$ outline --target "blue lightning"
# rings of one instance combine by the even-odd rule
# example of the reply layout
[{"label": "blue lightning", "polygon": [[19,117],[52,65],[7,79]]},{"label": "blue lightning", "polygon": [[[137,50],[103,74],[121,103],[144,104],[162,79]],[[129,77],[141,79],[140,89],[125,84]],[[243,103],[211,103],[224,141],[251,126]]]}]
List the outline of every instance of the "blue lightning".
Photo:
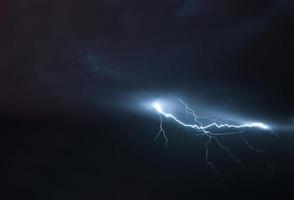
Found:
[{"label": "blue lightning", "polygon": [[214,122],[204,126],[198,121],[197,122],[197,117],[192,110],[187,107],[186,110],[187,111],[193,114],[195,118],[194,118],[198,124],[187,124],[178,119],[173,115],[169,113],[163,111],[162,107],[158,102],[154,102],[152,105],[157,111],[160,114],[166,117],[167,118],[171,118],[178,123],[183,126],[188,127],[205,132],[210,128],[212,127],[221,128],[234,128],[238,129],[243,128],[252,128],[269,129],[269,127],[267,125],[260,122],[254,122],[243,124],[238,125],[230,124],[219,124],[216,122]]},{"label": "blue lightning", "polygon": [[[165,131],[163,127],[163,117],[171,119],[181,126],[190,128],[196,131],[197,135],[202,135],[207,136],[207,140],[204,144],[205,148],[205,159],[210,168],[219,176],[219,171],[217,170],[209,159],[209,146],[212,142],[213,139],[219,147],[228,153],[228,154],[234,162],[240,165],[243,170],[245,169],[243,162],[236,158],[229,147],[223,145],[217,136],[234,135],[238,134],[246,146],[257,153],[263,153],[264,150],[258,149],[251,145],[247,140],[242,134],[246,128],[252,128],[266,130],[271,130],[269,126],[263,123],[259,122],[250,122],[242,124],[238,124],[224,123],[221,120],[213,119],[207,117],[197,116],[194,111],[190,108],[188,106],[183,100],[179,99],[180,103],[185,106],[185,112],[193,116],[194,122],[193,124],[189,124],[182,121],[172,114],[168,112],[164,111],[162,105],[157,101],[152,103],[151,106],[156,110],[159,115],[160,121],[159,130],[155,138],[155,141],[161,134],[165,141],[166,148],[168,144],[168,138]],[[210,130],[215,129],[225,130],[229,129],[234,131],[219,133],[215,133]],[[267,165],[271,168],[273,168],[268,161],[265,161]],[[203,120],[210,122],[204,125]]]}]

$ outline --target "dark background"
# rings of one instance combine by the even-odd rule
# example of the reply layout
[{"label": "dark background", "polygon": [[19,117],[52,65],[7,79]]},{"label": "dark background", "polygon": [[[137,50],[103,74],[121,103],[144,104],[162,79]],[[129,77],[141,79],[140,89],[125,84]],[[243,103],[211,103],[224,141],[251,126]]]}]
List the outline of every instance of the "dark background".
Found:
[{"label": "dark background", "polygon": [[[281,198],[291,195],[294,185],[294,169],[293,125],[294,121],[293,90],[293,34],[293,2],[289,0],[236,1],[228,0],[126,0],[84,1],[62,0],[29,0],[25,1],[11,0],[0,3],[1,42],[2,46],[0,80],[1,96],[0,100],[2,172],[2,180],[11,198],[48,199],[150,199],[245,198],[256,199]],[[222,152],[212,146],[211,158],[222,172],[223,176],[217,177],[205,163],[203,140],[172,124],[166,126],[170,141],[167,150],[161,141],[153,142],[158,126],[158,120],[133,111],[130,101],[137,93],[152,96],[159,94],[183,94],[192,99],[200,97],[202,101],[250,116],[256,116],[276,125],[277,137],[264,134],[250,133],[249,138],[252,143],[266,147],[266,156],[276,170],[271,170],[265,165],[264,158],[245,148],[238,139],[229,138],[225,141],[244,162],[247,168],[244,172]]]}]

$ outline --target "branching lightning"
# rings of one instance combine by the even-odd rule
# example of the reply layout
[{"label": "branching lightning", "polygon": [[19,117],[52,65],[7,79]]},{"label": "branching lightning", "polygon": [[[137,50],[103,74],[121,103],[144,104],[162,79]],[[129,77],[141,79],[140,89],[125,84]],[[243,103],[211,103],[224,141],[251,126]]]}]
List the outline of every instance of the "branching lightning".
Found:
[{"label": "branching lightning", "polygon": [[[269,126],[263,123],[259,122],[250,122],[242,124],[224,123],[220,120],[216,119],[212,119],[207,117],[197,116],[195,113],[183,100],[179,99],[180,103],[185,106],[185,112],[193,117],[193,122],[192,124],[184,122],[176,117],[176,116],[168,112],[164,111],[162,105],[158,102],[153,102],[152,107],[158,112],[160,119],[160,128],[155,138],[155,141],[161,134],[163,137],[165,142],[165,146],[169,145],[168,144],[168,138],[165,131],[163,127],[163,118],[170,118],[178,124],[184,127],[190,128],[196,131],[197,135],[203,135],[207,137],[207,139],[204,144],[205,148],[205,159],[210,168],[219,176],[219,171],[215,168],[213,164],[209,159],[209,145],[211,145],[212,141],[215,141],[218,146],[222,149],[227,152],[227,153],[234,162],[240,165],[242,169],[245,169],[243,162],[236,158],[232,152],[230,148],[222,144],[222,143],[217,136],[232,135],[236,135],[238,134],[246,146],[257,153],[263,153],[263,150],[255,148],[253,145],[249,144],[248,140],[242,135],[245,129],[251,128],[267,130],[271,130]],[[218,129],[217,133],[212,131]],[[266,161],[267,165],[270,162]],[[219,132],[226,130],[226,132]],[[202,122],[205,121],[206,123]]]}]

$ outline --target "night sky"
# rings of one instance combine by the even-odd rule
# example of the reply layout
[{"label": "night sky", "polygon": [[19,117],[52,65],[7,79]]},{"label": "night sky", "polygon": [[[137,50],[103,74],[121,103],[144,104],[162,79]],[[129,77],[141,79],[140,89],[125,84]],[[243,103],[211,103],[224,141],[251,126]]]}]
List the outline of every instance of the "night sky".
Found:
[{"label": "night sky", "polygon": [[[0,2],[0,42],[2,46],[0,76],[0,116],[2,172],[1,180],[7,188],[10,199],[111,199],[140,199],[144,200],[171,199],[257,199],[282,198],[293,193],[294,183],[294,83],[293,75],[294,57],[294,3],[290,0],[168,0],[85,0],[81,1],[67,0],[12,0]],[[141,104],[156,98],[183,99],[203,112],[221,113],[225,116],[237,116],[241,118],[264,121],[273,127],[274,135],[266,132],[248,131],[248,141],[266,151],[260,155],[247,148],[238,138],[230,137],[222,139],[245,164],[245,172],[215,145],[211,145],[211,160],[222,171],[222,176],[216,176],[204,160],[204,138],[195,136],[192,132],[169,121],[164,122],[170,144],[166,148],[161,138],[155,142],[154,138],[159,128],[158,114],[144,109]],[[274,169],[267,167],[265,160],[271,163]]]}]

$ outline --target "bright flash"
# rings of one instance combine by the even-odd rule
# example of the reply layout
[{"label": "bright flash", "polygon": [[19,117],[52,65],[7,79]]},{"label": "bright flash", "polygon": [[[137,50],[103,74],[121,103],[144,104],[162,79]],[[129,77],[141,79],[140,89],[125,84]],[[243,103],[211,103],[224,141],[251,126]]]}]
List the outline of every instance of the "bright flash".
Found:
[{"label": "bright flash", "polygon": [[152,102],[152,107],[158,111],[156,112],[163,113],[163,111],[161,106],[159,102],[154,102],[153,104]]},{"label": "bright flash", "polygon": [[250,127],[254,127],[258,128],[265,129],[265,130],[270,129],[269,126],[263,123],[259,122],[251,122],[253,123],[249,124]]},{"label": "bright flash", "polygon": [[[203,144],[205,144],[205,155],[206,161],[213,171],[215,171],[217,175],[219,172],[208,159],[209,153],[208,149],[213,139],[219,147],[226,151],[233,160],[237,163],[241,165],[242,169],[244,169],[243,162],[237,159],[232,153],[230,147],[224,146],[218,136],[233,135],[239,135],[240,137],[248,147],[258,153],[262,152],[262,151],[249,144],[246,138],[242,134],[246,128],[255,128],[259,129],[270,130],[269,126],[263,123],[259,122],[249,122],[242,124],[225,123],[220,120],[210,119],[206,117],[201,117],[196,115],[194,111],[190,108],[188,106],[184,101],[180,100],[181,104],[185,105],[185,112],[191,115],[194,119],[194,123],[187,123],[179,119],[179,118],[172,114],[163,110],[162,105],[157,100],[150,105],[159,113],[160,121],[160,129],[157,134],[155,138],[156,140],[162,134],[165,140],[166,147],[168,143],[168,139],[166,133],[163,127],[163,118],[169,118],[174,120],[178,124],[184,127],[188,127],[197,131],[198,135],[202,135],[207,136],[207,141]],[[213,132],[217,129],[225,131],[223,132]],[[206,120],[201,120],[205,118]],[[208,123],[203,123],[205,121]]]}]

